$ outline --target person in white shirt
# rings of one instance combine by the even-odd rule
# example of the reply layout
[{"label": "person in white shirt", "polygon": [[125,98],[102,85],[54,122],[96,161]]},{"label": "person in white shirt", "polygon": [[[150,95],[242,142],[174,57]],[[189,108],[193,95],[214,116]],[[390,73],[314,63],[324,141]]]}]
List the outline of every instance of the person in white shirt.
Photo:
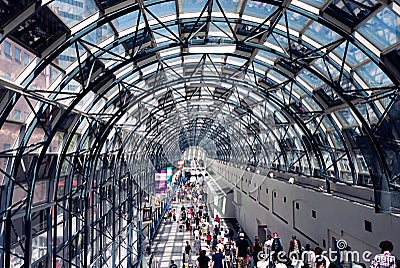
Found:
[{"label": "person in white shirt", "polygon": [[199,229],[195,228],[193,234],[194,232],[194,236],[196,240],[197,239],[200,238],[200,234]]},{"label": "person in white shirt", "polygon": [[217,251],[221,250],[219,251],[224,252],[225,247],[224,246],[223,242],[220,240],[218,240],[218,243],[216,247],[217,247]]},{"label": "person in white shirt", "polygon": [[311,248],[310,244],[306,244],[305,246],[305,250],[301,254],[304,265],[304,268],[310,268],[314,267],[315,258],[316,258],[315,254],[313,250],[311,250]]},{"label": "person in white shirt", "polygon": [[272,259],[270,253],[271,255],[271,248],[273,240],[272,236],[271,235],[267,235],[267,238],[264,244],[265,259],[267,263],[267,266],[270,266]]}]

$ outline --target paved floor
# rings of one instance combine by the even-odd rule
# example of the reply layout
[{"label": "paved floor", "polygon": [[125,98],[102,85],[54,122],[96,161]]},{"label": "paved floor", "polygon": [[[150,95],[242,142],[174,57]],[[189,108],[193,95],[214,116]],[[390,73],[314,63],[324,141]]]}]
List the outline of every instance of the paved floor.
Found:
[{"label": "paved floor", "polygon": [[[178,222],[171,222],[168,220],[164,220],[161,225],[157,234],[153,242],[153,247],[152,247],[154,267],[163,268],[168,268],[171,260],[174,260],[178,267],[181,268],[183,267],[183,255],[185,242],[189,240],[193,250],[194,235],[188,231],[179,231]],[[201,245],[202,249],[206,249],[211,259],[211,253],[207,246],[206,241],[202,240]],[[178,212],[182,205],[183,204],[174,203],[171,207],[176,209]],[[230,225],[228,221],[226,223],[222,218],[221,223],[221,228],[225,229],[227,225]],[[192,259],[193,267],[195,267],[195,261],[198,257],[193,253]]]}]

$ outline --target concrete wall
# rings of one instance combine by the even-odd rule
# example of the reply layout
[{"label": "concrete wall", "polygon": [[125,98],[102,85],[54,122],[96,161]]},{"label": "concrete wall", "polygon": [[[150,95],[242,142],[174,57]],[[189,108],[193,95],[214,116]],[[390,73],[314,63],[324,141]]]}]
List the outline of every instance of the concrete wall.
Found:
[{"label": "concrete wall", "polygon": [[[207,188],[207,198],[206,202],[210,210],[211,216],[214,217],[218,214],[220,218],[235,218],[235,211],[234,206],[231,205],[234,200],[234,193],[227,188],[231,184],[219,177],[218,175],[219,185],[215,177],[210,175],[206,180]],[[223,180],[223,182],[220,181]]]},{"label": "concrete wall", "polygon": [[[279,180],[260,175],[214,161],[210,167],[228,181],[234,190],[234,201],[232,205],[235,209],[237,219],[248,235],[252,237],[257,234],[259,225],[267,225],[267,232],[278,232],[283,240],[285,249],[288,249],[290,237],[293,233],[299,238],[303,245],[310,243],[312,247],[319,246],[326,250],[339,239],[344,239],[353,251],[363,252],[368,250],[374,254],[379,252],[379,241],[387,239],[393,241],[395,249],[393,253],[399,257],[400,253],[400,215],[390,214],[376,214],[372,205],[362,202],[350,201],[345,198],[318,191],[310,187],[304,187],[294,184],[290,184],[285,180]],[[346,186],[348,191],[356,194],[358,189],[367,201],[370,191],[361,187]],[[371,231],[366,230],[369,221],[371,225]],[[338,186],[344,188],[343,184]]]}]

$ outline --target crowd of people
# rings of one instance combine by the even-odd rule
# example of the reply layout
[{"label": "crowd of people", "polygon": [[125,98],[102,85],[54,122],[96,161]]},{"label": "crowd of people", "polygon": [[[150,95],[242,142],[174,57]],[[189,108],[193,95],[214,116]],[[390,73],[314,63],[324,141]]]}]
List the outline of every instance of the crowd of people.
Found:
[{"label": "crowd of people", "polygon": [[[193,265],[197,268],[307,268],[337,268],[335,262],[331,262],[329,258],[325,255],[323,249],[319,247],[312,248],[310,244],[303,246],[297,236],[292,234],[292,239],[289,241],[287,251],[285,251],[283,242],[277,232],[267,236],[266,240],[262,242],[257,235],[252,242],[245,236],[244,232],[240,229],[236,232],[230,227],[221,228],[221,219],[217,214],[214,219],[210,219],[208,208],[205,202],[205,194],[203,183],[184,182],[178,189],[174,198],[179,204],[186,204],[177,209],[170,209],[167,213],[169,220],[179,222],[179,232],[190,232],[193,239],[192,243],[186,240],[184,248],[184,257],[183,261],[188,267]],[[382,241],[380,245],[382,252],[374,257],[369,268],[400,268],[395,257],[390,253],[393,249],[393,244],[389,241]],[[175,262],[171,261],[170,268],[177,268]],[[202,241],[206,241],[206,248],[202,248]]]}]

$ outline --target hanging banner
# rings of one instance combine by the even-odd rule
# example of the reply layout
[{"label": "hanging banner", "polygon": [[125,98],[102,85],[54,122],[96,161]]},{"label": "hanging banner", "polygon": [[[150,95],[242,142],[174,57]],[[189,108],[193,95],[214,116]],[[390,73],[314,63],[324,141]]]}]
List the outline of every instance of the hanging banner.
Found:
[{"label": "hanging banner", "polygon": [[167,182],[170,187],[172,184],[172,178],[173,172],[172,167],[168,167],[166,168],[167,174],[166,172],[167,176]]},{"label": "hanging banner", "polygon": [[161,169],[163,170],[156,170],[155,177],[155,193],[158,194],[166,194],[167,192],[167,170],[165,169]]}]

